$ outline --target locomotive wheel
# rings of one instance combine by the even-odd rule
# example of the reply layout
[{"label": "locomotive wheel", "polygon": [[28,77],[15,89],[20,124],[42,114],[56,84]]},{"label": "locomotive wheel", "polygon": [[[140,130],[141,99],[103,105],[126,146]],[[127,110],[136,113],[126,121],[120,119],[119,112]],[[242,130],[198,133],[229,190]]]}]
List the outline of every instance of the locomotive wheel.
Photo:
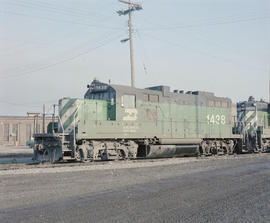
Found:
[{"label": "locomotive wheel", "polygon": [[118,159],[126,159],[127,157],[126,153],[122,150],[120,148],[118,151],[117,149]]},{"label": "locomotive wheel", "polygon": [[104,151],[100,153],[100,156],[102,161],[109,160],[109,157],[106,151],[104,149]]},{"label": "locomotive wheel", "polygon": [[82,162],[86,161],[85,160],[84,154],[82,149],[76,149],[75,159],[78,161]]},{"label": "locomotive wheel", "polygon": [[211,150],[208,144],[204,141],[203,143],[202,141],[201,148],[201,155],[208,156],[212,155],[211,152]]},{"label": "locomotive wheel", "polygon": [[214,155],[218,154],[217,148],[213,147],[211,147],[209,155]]},{"label": "locomotive wheel", "polygon": [[206,157],[207,156],[211,156],[212,155],[211,148],[210,148],[207,146],[205,150]]}]

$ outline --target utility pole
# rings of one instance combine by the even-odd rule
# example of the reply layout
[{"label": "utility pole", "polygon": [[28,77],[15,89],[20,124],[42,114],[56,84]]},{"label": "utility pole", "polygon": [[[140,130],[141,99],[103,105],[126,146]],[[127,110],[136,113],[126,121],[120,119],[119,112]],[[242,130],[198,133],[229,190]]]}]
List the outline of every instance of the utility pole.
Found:
[{"label": "utility pole", "polygon": [[118,16],[130,14],[129,15],[129,23],[128,21],[129,29],[129,38],[120,41],[123,43],[129,40],[130,44],[130,55],[131,73],[131,86],[134,87],[135,87],[135,72],[134,61],[133,36],[132,16],[132,12],[135,11],[142,10],[142,6],[138,3],[135,3],[130,0],[118,0],[122,3],[128,4],[129,8],[125,10],[124,11],[123,9],[116,12],[120,15]]},{"label": "utility pole", "polygon": [[42,131],[43,135],[45,132],[45,104],[43,104],[43,125],[42,128],[43,126]]},{"label": "utility pole", "polygon": [[269,104],[270,102],[270,65],[269,67],[269,82],[268,85],[269,83],[268,89],[269,87],[268,92],[269,90],[268,94],[269,92],[268,100]]},{"label": "utility pole", "polygon": [[55,116],[55,110],[56,104],[53,104],[53,110],[52,123],[52,132],[54,135],[55,132],[54,130],[55,126],[54,128]]},{"label": "utility pole", "polygon": [[[129,26],[129,30],[130,46],[130,56],[131,72],[131,85],[134,89],[135,85],[135,76],[134,59],[134,54],[133,41],[133,37],[132,33],[133,35],[132,20],[132,13],[133,12],[129,11],[129,23],[128,21]],[[129,9],[131,9],[130,7],[129,5]]]}]

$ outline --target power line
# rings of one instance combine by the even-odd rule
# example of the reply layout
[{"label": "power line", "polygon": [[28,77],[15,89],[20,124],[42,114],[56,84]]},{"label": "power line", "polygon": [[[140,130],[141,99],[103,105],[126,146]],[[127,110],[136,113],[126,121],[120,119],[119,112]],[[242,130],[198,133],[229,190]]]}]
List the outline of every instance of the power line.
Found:
[{"label": "power line", "polygon": [[[120,32],[116,32],[110,33],[112,32],[106,32],[96,38],[88,40],[87,42],[79,45],[77,45],[71,49],[68,50],[62,53],[61,53],[64,57],[68,57],[66,56],[71,53],[68,52],[71,52],[73,56],[75,53],[76,52],[80,50],[80,49],[83,50],[85,49],[85,46],[89,46],[89,44],[98,43],[105,41],[112,35],[116,34],[114,33],[118,33]],[[0,73],[20,72],[24,72],[30,69],[36,69],[36,67],[44,66],[43,63],[44,65],[43,61],[49,61],[46,63],[53,63],[51,62],[52,58],[50,57],[48,58],[42,59],[41,63],[38,61],[32,64],[26,65],[22,67],[19,66],[10,68],[3,71]],[[105,37],[103,40],[102,37]],[[58,58],[54,59],[57,60],[58,60]],[[59,54],[58,57],[60,56]]]},{"label": "power line", "polygon": [[19,3],[16,3],[16,7],[24,8],[31,10],[29,9],[34,9],[36,13],[36,11],[38,11],[42,12],[42,14],[48,13],[53,14],[64,16],[74,17],[82,19],[82,18],[87,19],[91,18],[93,21],[93,16],[89,15],[90,14],[86,15],[86,14],[84,15],[79,13],[69,12],[64,10],[60,10],[56,8],[43,6],[35,5],[30,5],[20,1]]},{"label": "power line", "polygon": [[[216,38],[215,40],[211,39],[207,39],[207,37],[205,36],[203,37],[201,33],[195,33],[195,35],[193,31],[191,31],[192,33],[191,34],[191,38],[195,38],[195,39],[204,41],[205,42],[209,43],[209,45],[214,46],[216,46],[218,48],[222,48],[224,50],[228,50],[229,48],[228,46],[224,45],[222,45],[222,43],[216,41]],[[238,55],[238,56],[240,55],[236,48],[234,48],[233,52],[230,52],[234,55],[232,56]],[[189,31],[191,30],[184,30],[187,32],[191,32]],[[209,49],[208,46],[207,48]],[[241,56],[242,58],[242,55]]]},{"label": "power line", "polygon": [[[157,24],[155,18],[155,22],[152,22],[148,20],[147,21],[148,24],[152,24],[158,27],[149,27],[150,29],[153,28],[164,28],[162,27],[169,28],[173,28],[176,26],[186,26],[202,24],[211,24],[219,22],[225,22],[238,20],[254,18],[261,17],[269,16],[269,14],[261,15],[260,13],[259,17],[256,12],[256,14],[252,13],[253,14],[247,14],[246,17],[240,16],[239,15],[235,16],[231,15],[227,16],[208,17],[197,18],[198,20],[199,18],[199,23],[196,23],[197,19],[196,21],[196,17],[189,18],[191,22],[192,21],[195,21],[190,23],[192,24],[183,24],[175,25],[161,24]],[[195,19],[195,20],[191,20],[191,19]],[[148,16],[147,19],[149,18]],[[152,18],[154,17],[149,17]]]},{"label": "power line", "polygon": [[0,104],[5,104],[18,107],[39,107],[43,104],[41,103],[38,105],[31,105],[21,104],[5,101],[0,101]]},{"label": "power line", "polygon": [[[35,40],[25,40],[21,43],[14,46],[13,47],[11,46],[5,49],[1,49],[0,52],[0,56],[9,56],[15,54],[17,50],[21,50],[32,46],[39,47],[63,44],[65,40],[71,39],[76,35],[78,35],[79,31],[85,30],[85,28],[79,28],[81,29],[71,30],[73,31],[66,33],[60,33],[64,35],[64,39],[63,38],[60,40],[54,40],[43,42],[35,42]],[[89,33],[92,30],[88,30]]]},{"label": "power line", "polygon": [[[193,51],[199,54],[201,54],[215,59],[222,60],[222,61],[236,65],[235,61],[225,58],[220,57],[218,56],[212,55],[208,53],[201,50],[188,49],[191,51]],[[154,36],[147,34],[143,34],[146,36],[159,41],[167,43],[167,44],[179,47],[186,48],[186,45],[182,45],[178,43],[167,40],[161,39]],[[245,63],[245,67],[249,69],[259,70],[265,72],[265,70],[263,69],[256,68],[249,66],[246,64]],[[241,64],[240,66],[242,66]]]},{"label": "power line", "polygon": [[146,75],[148,74],[148,70],[145,62],[147,57],[148,57],[146,51],[145,45],[142,43],[143,41],[140,34],[138,29],[137,28],[136,33],[137,35],[141,41],[141,44],[143,52],[143,57],[141,57],[141,59],[143,67],[145,74]]},{"label": "power line", "polygon": [[146,31],[148,30],[152,31],[157,30],[168,30],[181,29],[194,28],[208,26],[226,25],[227,24],[239,23],[252,21],[269,20],[270,18],[270,16],[265,16],[263,17],[258,17],[243,19],[239,19],[228,21],[221,22],[209,23],[205,23],[191,24],[187,25],[171,26],[156,28],[142,28],[140,29]]},{"label": "power line", "polygon": [[[47,11],[56,13],[59,12],[62,14],[65,14],[73,16],[86,17],[92,17],[94,11],[89,11],[89,7],[87,10],[83,10],[76,8],[71,8],[61,5],[61,7],[57,7],[57,5],[54,5],[47,2],[44,2],[35,0],[34,2],[25,1],[19,0],[21,1],[15,1],[15,5],[15,6],[19,6],[23,7],[32,8],[41,9],[43,12],[47,10]],[[99,13],[100,16],[104,17],[104,14],[100,14],[101,10]],[[10,4],[14,4],[13,2],[7,2]],[[94,13],[95,14],[97,15],[97,13]],[[90,14],[91,12],[91,16]]]},{"label": "power line", "polygon": [[42,104],[46,103],[45,104],[49,103],[53,103],[57,101],[58,101],[58,99],[41,101],[27,102],[22,103],[24,104],[19,103],[15,103],[10,101],[7,101],[3,99],[0,99],[0,103],[7,103],[20,106],[21,105],[38,105]]},{"label": "power line", "polygon": [[97,25],[86,23],[79,22],[73,21],[69,21],[60,19],[56,19],[50,18],[39,16],[35,16],[27,14],[15,12],[4,10],[6,11],[1,10],[0,13],[6,14],[10,14],[20,16],[34,18],[45,20],[53,22],[57,22],[71,24],[81,25],[91,27],[107,29],[119,30],[123,30],[122,29],[121,27],[113,27],[101,25]]},{"label": "power line", "polygon": [[120,37],[122,34],[110,39],[110,41],[108,41],[95,47],[90,49],[86,51],[73,56],[59,61],[54,63],[49,64],[38,68],[31,71],[23,72],[17,75],[1,77],[1,79],[16,78],[29,75],[33,73],[47,69],[58,65],[75,59],[79,57],[87,54],[110,43],[111,41],[115,40],[115,39]]}]

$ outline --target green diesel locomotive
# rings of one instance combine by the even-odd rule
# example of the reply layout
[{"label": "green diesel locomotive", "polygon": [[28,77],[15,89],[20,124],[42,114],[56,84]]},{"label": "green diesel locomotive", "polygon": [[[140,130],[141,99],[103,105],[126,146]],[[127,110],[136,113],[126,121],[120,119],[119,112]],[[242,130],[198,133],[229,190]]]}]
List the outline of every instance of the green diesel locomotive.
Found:
[{"label": "green diesel locomotive", "polygon": [[270,152],[270,123],[269,118],[270,108],[270,104],[262,100],[257,102],[251,95],[247,101],[237,103],[237,113],[238,129],[237,133],[242,135],[242,139],[240,148],[244,151],[253,152]]},{"label": "green diesel locomotive", "polygon": [[[232,101],[228,98],[216,97],[213,93],[198,91],[176,91],[171,92],[168,86],[158,86],[141,89],[118,85],[108,84],[94,80],[88,87],[83,99],[69,98],[64,98],[59,101],[59,112],[58,131],[52,131],[51,133],[35,135],[34,158],[39,161],[48,161],[55,162],[63,159],[88,160],[106,160],[143,157],[147,158],[221,154],[231,154],[237,151],[242,151],[243,145],[243,137],[239,126],[233,121],[232,112]],[[232,131],[236,126],[238,131]]]}]

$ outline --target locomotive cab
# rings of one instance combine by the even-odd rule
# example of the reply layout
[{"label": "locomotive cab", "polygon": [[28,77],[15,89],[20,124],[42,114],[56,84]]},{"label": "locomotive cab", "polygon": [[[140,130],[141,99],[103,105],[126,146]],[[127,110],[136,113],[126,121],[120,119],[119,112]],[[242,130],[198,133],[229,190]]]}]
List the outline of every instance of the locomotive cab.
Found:
[{"label": "locomotive cab", "polygon": [[107,84],[99,82],[96,78],[90,85],[87,85],[88,90],[87,91],[84,96],[84,99],[95,100],[101,100],[106,101],[108,102],[107,109],[107,120],[116,120],[116,92],[114,88]]}]

